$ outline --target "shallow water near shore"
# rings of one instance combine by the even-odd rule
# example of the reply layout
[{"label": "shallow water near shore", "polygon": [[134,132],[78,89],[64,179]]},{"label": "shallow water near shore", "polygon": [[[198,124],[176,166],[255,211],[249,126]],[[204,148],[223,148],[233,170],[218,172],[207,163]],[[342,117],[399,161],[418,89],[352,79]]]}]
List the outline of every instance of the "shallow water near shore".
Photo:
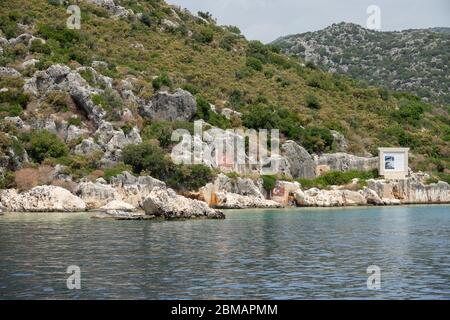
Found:
[{"label": "shallow water near shore", "polygon": [[[17,213],[0,216],[0,299],[253,299],[371,299],[450,299],[450,205],[418,206],[316,209],[302,208],[279,210],[252,210],[226,211],[226,220],[150,221],[116,221],[90,219],[91,213]],[[81,267],[81,290],[69,290],[66,285],[67,267],[73,265]],[[371,291],[367,287],[367,268],[372,264],[381,268],[381,289]]]}]

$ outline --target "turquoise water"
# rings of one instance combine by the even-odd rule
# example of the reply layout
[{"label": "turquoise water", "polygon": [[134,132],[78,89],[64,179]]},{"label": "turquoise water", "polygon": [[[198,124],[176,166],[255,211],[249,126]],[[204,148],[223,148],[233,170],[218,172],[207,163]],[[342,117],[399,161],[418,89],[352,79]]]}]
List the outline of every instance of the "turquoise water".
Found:
[{"label": "turquoise water", "polygon": [[[0,299],[18,298],[57,299],[66,298],[93,299],[219,299],[330,299],[334,298],[381,299],[450,299],[450,205],[438,206],[375,207],[367,208],[228,211],[226,220],[177,221],[167,222],[143,221],[101,221],[89,218],[88,214],[8,214],[0,217]],[[66,285],[67,269],[72,264],[81,268],[81,290],[69,290]],[[369,290],[366,283],[368,275],[366,271],[369,264],[381,267],[381,289]]]}]

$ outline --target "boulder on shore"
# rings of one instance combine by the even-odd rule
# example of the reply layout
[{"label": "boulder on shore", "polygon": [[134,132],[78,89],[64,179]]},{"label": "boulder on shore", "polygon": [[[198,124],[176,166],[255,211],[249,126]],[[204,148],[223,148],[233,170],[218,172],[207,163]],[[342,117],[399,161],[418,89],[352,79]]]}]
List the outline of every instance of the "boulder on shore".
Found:
[{"label": "boulder on shore", "polygon": [[382,199],[385,204],[400,204],[437,203],[450,203],[450,186],[447,182],[439,181],[438,183],[426,184],[421,182],[414,176],[405,179],[393,180],[376,180],[372,179],[367,181],[369,188],[375,191],[378,196]]},{"label": "boulder on shore", "polygon": [[274,201],[256,197],[250,196],[246,196],[238,194],[226,192],[219,192],[215,194],[217,199],[215,207],[221,209],[236,209],[259,208],[281,208],[284,206],[279,203]]},{"label": "boulder on shore", "polygon": [[16,212],[81,212],[86,210],[86,205],[84,201],[67,190],[63,188],[55,186],[39,186],[20,194],[16,189],[0,190],[0,201],[7,211]]},{"label": "boulder on shore", "polygon": [[109,211],[107,210],[117,211],[128,212],[132,212],[136,211],[136,208],[132,205],[128,203],[118,200],[114,200],[101,207],[102,208],[99,209]]},{"label": "boulder on shore", "polygon": [[297,190],[294,194],[295,200],[298,206],[315,207],[324,207],[347,206],[353,206],[366,205],[367,201],[365,197],[360,193],[356,191],[344,190],[322,190],[317,188],[313,188],[305,191]]},{"label": "boulder on shore", "polygon": [[145,213],[141,212],[130,212],[119,210],[108,210],[104,212],[103,212],[92,217],[93,218],[98,219],[102,219],[123,220],[144,220],[153,219],[156,217],[154,216],[145,215]]},{"label": "boulder on shore", "polygon": [[116,189],[109,185],[102,184],[98,182],[94,183],[90,182],[79,183],[78,193],[80,197],[86,204],[88,209],[96,209],[101,207],[115,200],[120,200],[119,194],[118,194]]},{"label": "boulder on shore", "polygon": [[144,201],[143,205],[146,215],[153,215],[157,217],[163,217],[167,219],[204,218],[219,219],[224,219],[225,215],[221,211],[211,208],[204,202],[187,198],[179,195],[172,189],[166,189],[155,187],[149,195]]}]

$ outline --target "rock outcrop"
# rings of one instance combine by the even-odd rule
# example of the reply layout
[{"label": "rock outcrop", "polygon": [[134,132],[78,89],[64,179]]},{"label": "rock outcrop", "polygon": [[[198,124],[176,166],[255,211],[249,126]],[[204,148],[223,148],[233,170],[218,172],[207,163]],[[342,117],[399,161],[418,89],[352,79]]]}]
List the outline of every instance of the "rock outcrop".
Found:
[{"label": "rock outcrop", "polygon": [[365,187],[364,189],[359,192],[365,197],[368,204],[377,205],[381,205],[385,204],[381,198],[379,196],[376,191],[373,190],[369,188]]},{"label": "rock outcrop", "polygon": [[267,200],[263,194],[262,181],[259,180],[255,181],[249,178],[240,178],[242,177],[231,178],[223,174],[219,174],[214,182],[206,185],[199,190],[200,196],[209,206],[221,209],[233,209],[256,208],[276,208],[283,207],[283,203],[279,203],[271,200]]},{"label": "rock outcrop", "polygon": [[315,156],[316,170],[316,174],[319,175],[325,173],[329,171],[348,171],[353,170],[368,171],[373,170],[378,168],[378,157],[361,157],[345,153],[335,153],[333,154],[323,154],[319,156]]},{"label": "rock outcrop", "polygon": [[279,181],[277,181],[275,188],[272,190],[271,195],[271,200],[276,202],[284,206],[291,205],[293,205],[295,201],[294,198],[294,194],[299,190],[300,190],[301,185],[297,182]]},{"label": "rock outcrop", "polygon": [[54,90],[68,92],[79,108],[83,110],[87,115],[95,124],[99,125],[106,113],[101,107],[94,104],[91,99],[91,95],[102,93],[103,90],[91,87],[81,76],[77,71],[72,71],[69,67],[58,64],[50,66],[47,70],[38,71],[29,79],[27,79],[24,85],[24,91],[31,94],[42,97],[46,95],[47,92]]},{"label": "rock outcrop", "polygon": [[256,197],[250,196],[245,196],[238,194],[226,192],[218,192],[215,194],[216,202],[214,207],[221,209],[235,209],[258,208],[281,208],[284,206],[279,203],[274,201]]},{"label": "rock outcrop", "polygon": [[178,88],[173,94],[163,91],[156,93],[147,104],[141,104],[139,108],[139,112],[142,117],[154,120],[176,121],[177,120],[189,121],[193,118],[196,112],[196,101],[190,92]]},{"label": "rock outcrop", "polygon": [[226,118],[230,120],[234,118],[241,118],[242,114],[242,113],[236,111],[229,108],[223,108],[221,111],[221,115],[222,115]]},{"label": "rock outcrop", "polygon": [[144,200],[148,197],[155,187],[165,189],[166,187],[165,183],[161,181],[150,176],[144,176],[136,177],[132,175],[128,172],[124,172],[121,174],[116,176],[111,179],[111,186],[116,190],[119,195],[119,199],[132,205],[138,208],[143,208],[143,204]]},{"label": "rock outcrop", "polygon": [[78,193],[79,197],[85,202],[88,209],[97,209],[115,200],[121,200],[121,199],[116,189],[109,185],[102,184],[97,182],[96,183],[90,182],[79,183]]},{"label": "rock outcrop", "polygon": [[315,207],[324,207],[347,206],[355,206],[368,204],[366,198],[360,193],[355,191],[345,190],[322,190],[315,188],[304,191],[299,190],[294,193],[296,202],[298,206]]},{"label": "rock outcrop", "polygon": [[130,205],[134,208],[143,208],[143,202],[145,198],[149,196],[153,189],[153,188],[158,187],[163,189],[166,188],[165,183],[150,176],[144,176],[136,177],[127,172],[123,172],[123,173],[112,178],[110,184],[107,184],[99,182],[88,182],[80,183],[78,191],[80,198],[84,200],[89,209],[104,209],[127,210],[122,207],[101,208],[104,206],[110,204],[117,204],[117,201]]},{"label": "rock outcrop", "polygon": [[260,181],[256,182],[248,178],[242,178],[238,177],[234,178],[231,178],[221,173],[217,177],[214,183],[210,183],[201,188],[200,188],[199,192],[201,197],[208,205],[213,206],[218,206],[217,197],[217,193],[221,192],[225,194],[233,194],[240,195],[246,197],[264,200],[265,199],[262,190],[262,184]]},{"label": "rock outcrop", "polygon": [[163,217],[167,219],[204,218],[219,219],[224,219],[225,215],[221,211],[211,208],[205,203],[201,201],[186,198],[177,194],[171,189],[166,189],[155,187],[150,194],[144,201],[143,205],[146,215],[153,215],[157,217]]},{"label": "rock outcrop", "polygon": [[92,138],[88,138],[83,140],[80,144],[75,147],[74,152],[75,154],[80,155],[87,155],[96,152],[100,152],[103,150],[102,149],[99,145],[94,142]]},{"label": "rock outcrop", "polygon": [[130,132],[124,133],[122,129],[114,129],[113,125],[109,122],[105,121],[101,121],[97,130],[95,133],[97,140],[98,145],[100,146],[105,153],[104,158],[104,162],[114,162],[120,159],[121,153],[121,149],[127,145],[132,144],[138,144],[142,142],[141,137],[137,128],[133,127]]},{"label": "rock outcrop", "polygon": [[119,5],[116,5],[113,0],[87,0],[88,3],[94,4],[105,8],[111,14],[112,18],[117,18],[115,19],[128,17],[134,15],[134,12],[130,9],[126,9],[126,8]]},{"label": "rock outcrop", "polygon": [[136,211],[136,208],[132,205],[128,203],[118,200],[113,200],[100,208],[101,210],[110,211],[117,211],[128,212],[132,212]]},{"label": "rock outcrop", "polygon": [[413,177],[397,180],[368,180],[368,188],[373,189],[385,204],[399,203],[406,204],[433,203],[450,203],[450,187],[448,183],[440,181],[441,182],[430,184],[425,184],[417,180]]},{"label": "rock outcrop", "polygon": [[143,212],[133,212],[118,210],[108,210],[106,211],[95,215],[91,218],[100,219],[122,220],[146,220],[153,219],[156,217],[154,216],[147,215]]},{"label": "rock outcrop", "polygon": [[284,143],[281,148],[283,156],[288,160],[290,173],[293,178],[297,178],[312,179],[316,177],[316,165],[312,156],[308,153],[306,149],[299,145],[295,142],[289,140]]},{"label": "rock outcrop", "polygon": [[0,67],[0,77],[21,77],[21,75],[18,71],[13,68],[5,67]]},{"label": "rock outcrop", "polygon": [[336,143],[336,148],[338,152],[347,152],[348,146],[348,142],[343,134],[337,131],[333,130],[331,130],[331,133],[334,139],[335,145]]},{"label": "rock outcrop", "polygon": [[245,196],[249,196],[257,198],[264,198],[264,197],[261,191],[262,189],[261,183],[254,182],[251,178],[240,178],[242,177],[231,178],[223,174],[219,174],[216,179],[214,183],[215,186],[218,191],[228,192],[229,193],[233,193]]},{"label": "rock outcrop", "polygon": [[1,190],[0,193],[0,201],[7,211],[16,212],[80,212],[86,210],[86,205],[84,201],[63,188],[55,186],[38,186],[26,192],[20,193],[15,189]]}]

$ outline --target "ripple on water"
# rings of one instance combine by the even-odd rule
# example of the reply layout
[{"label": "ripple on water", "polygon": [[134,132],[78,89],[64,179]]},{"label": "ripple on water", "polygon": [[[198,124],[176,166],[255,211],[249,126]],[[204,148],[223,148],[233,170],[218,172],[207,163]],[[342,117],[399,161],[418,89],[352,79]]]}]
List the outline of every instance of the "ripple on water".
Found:
[{"label": "ripple on water", "polygon": [[[325,299],[335,298],[378,299],[449,299],[450,267],[450,206],[408,206],[389,208],[314,209],[229,211],[225,221],[210,220],[167,222],[141,221],[105,221],[93,220],[86,214],[6,214],[0,218],[0,298],[12,298],[125,299],[185,299],[189,298],[210,299],[302,299],[306,298]],[[374,291],[366,289],[368,265],[379,265],[382,273],[382,289]],[[66,288],[67,268],[70,264],[81,267],[82,289],[73,291]]]}]

